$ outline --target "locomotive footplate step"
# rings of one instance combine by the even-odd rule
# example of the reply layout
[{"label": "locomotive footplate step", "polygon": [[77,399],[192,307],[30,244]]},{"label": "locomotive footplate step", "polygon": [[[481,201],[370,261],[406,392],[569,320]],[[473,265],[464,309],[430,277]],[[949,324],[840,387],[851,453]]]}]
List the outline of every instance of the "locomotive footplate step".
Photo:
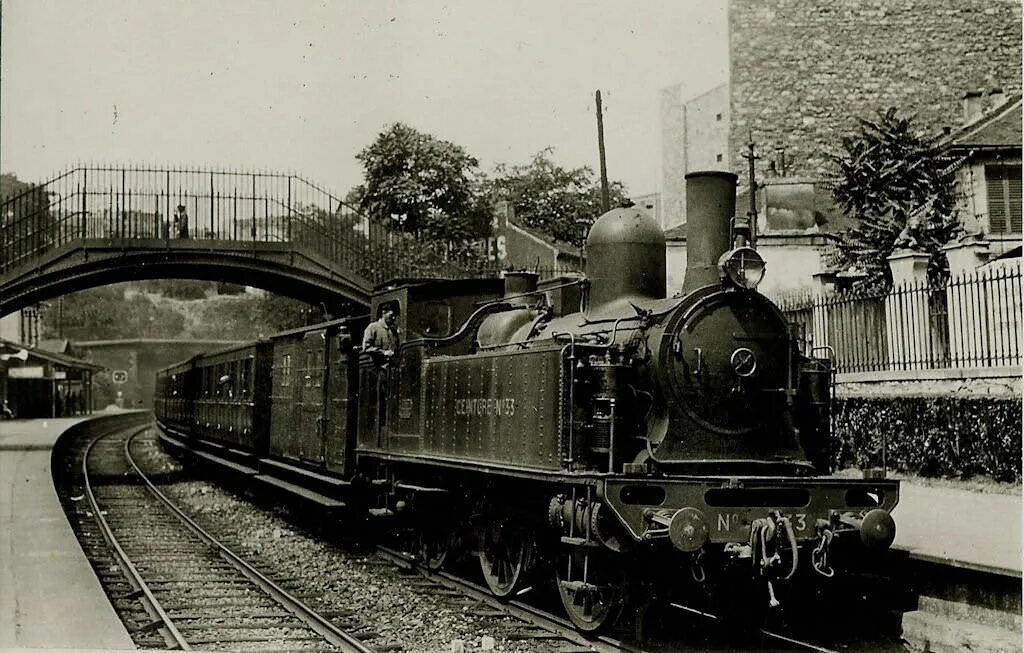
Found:
[{"label": "locomotive footplate step", "polygon": [[322,483],[331,487],[340,488],[348,487],[350,483],[341,479],[325,475],[318,472],[272,459],[266,458],[259,458],[259,464],[264,468],[268,467],[276,469],[290,474],[302,476]]},{"label": "locomotive footplate step", "polygon": [[180,438],[170,434],[164,427],[158,425],[157,432],[160,439],[173,447],[181,449],[186,447],[185,443],[181,441]]},{"label": "locomotive footplate step", "polygon": [[227,450],[235,459],[242,461],[248,462],[254,465],[257,463],[257,457],[253,453],[246,451],[229,447]]},{"label": "locomotive footplate step", "polygon": [[228,448],[226,446],[220,443],[213,441],[201,438],[197,438],[196,441],[203,446],[213,449],[220,450],[225,450]]},{"label": "locomotive footplate step", "polygon": [[228,468],[245,475],[252,476],[257,474],[258,470],[207,452],[193,450],[194,455],[198,457]]},{"label": "locomotive footplate step", "polygon": [[422,493],[431,493],[444,494],[448,493],[448,490],[443,488],[429,487],[415,485],[404,483],[395,483],[395,489],[404,490]]},{"label": "locomotive footplate step", "polygon": [[597,542],[584,538],[576,537],[562,536],[560,539],[561,543],[573,546],[601,548],[601,545]]},{"label": "locomotive footplate step", "polygon": [[326,508],[337,509],[344,508],[346,504],[341,501],[288,482],[275,477],[262,474],[258,474],[252,477],[257,480],[284,490],[290,493],[318,504]]}]

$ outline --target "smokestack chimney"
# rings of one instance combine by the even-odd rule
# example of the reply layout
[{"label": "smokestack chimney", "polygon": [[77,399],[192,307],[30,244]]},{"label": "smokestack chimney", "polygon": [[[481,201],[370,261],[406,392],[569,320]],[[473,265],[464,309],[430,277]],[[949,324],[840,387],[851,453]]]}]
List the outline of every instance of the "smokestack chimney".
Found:
[{"label": "smokestack chimney", "polygon": [[717,284],[720,278],[717,260],[730,248],[730,223],[735,214],[737,175],[722,171],[692,172],[686,175],[686,188],[687,242],[686,246],[687,264],[682,290],[685,295],[704,286]]}]

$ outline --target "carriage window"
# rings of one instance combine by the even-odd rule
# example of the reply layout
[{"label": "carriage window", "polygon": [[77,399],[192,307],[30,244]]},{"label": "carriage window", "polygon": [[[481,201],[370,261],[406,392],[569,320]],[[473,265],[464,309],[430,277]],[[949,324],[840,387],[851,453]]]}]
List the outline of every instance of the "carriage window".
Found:
[{"label": "carriage window", "polygon": [[246,397],[251,394],[251,386],[250,388],[251,381],[252,359],[248,359],[243,362],[241,367],[240,390],[241,396]]},{"label": "carriage window", "polygon": [[443,301],[431,301],[419,306],[410,317],[409,324],[409,329],[411,333],[427,336],[440,337],[449,335],[451,331],[451,318],[452,310],[450,305]]},{"label": "carriage window", "polygon": [[317,350],[314,356],[315,368],[311,372],[313,379],[313,387],[321,387],[323,376],[323,367],[324,359],[322,350]]},{"label": "carriage window", "polygon": [[291,354],[286,354],[282,356],[281,363],[280,377],[282,386],[289,386],[291,379]]}]

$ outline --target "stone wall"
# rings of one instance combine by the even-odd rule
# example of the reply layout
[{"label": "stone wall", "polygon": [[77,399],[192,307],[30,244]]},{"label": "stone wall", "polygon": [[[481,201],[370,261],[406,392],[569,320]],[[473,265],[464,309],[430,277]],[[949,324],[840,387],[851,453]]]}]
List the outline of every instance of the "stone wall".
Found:
[{"label": "stone wall", "polygon": [[[158,370],[201,353],[221,349],[233,343],[229,341],[154,341],[126,340],[119,342],[109,341],[76,343],[75,347],[83,359],[106,368],[95,373],[93,377],[94,408],[101,410],[110,405],[117,405],[120,391],[120,405],[125,408],[151,408],[155,385],[155,375]],[[116,369],[127,372],[127,383],[114,384],[112,374]]]},{"label": "stone wall", "polygon": [[962,95],[968,90],[1003,88],[1008,95],[1021,91],[1021,3],[1017,0],[732,0],[730,4],[731,100],[730,162],[733,170],[745,174],[740,154],[750,128],[763,153],[784,145],[789,174],[815,176],[827,170],[827,152],[837,149],[840,137],[856,128],[855,117],[868,117],[889,106],[917,114],[917,126],[934,132],[963,123]]}]

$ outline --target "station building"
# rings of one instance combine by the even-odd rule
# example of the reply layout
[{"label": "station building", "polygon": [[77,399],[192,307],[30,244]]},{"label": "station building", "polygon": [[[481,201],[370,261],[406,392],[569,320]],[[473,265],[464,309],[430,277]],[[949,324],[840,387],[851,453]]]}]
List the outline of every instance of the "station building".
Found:
[{"label": "station building", "polygon": [[67,355],[0,339],[0,397],[17,418],[58,417],[91,413],[93,409],[93,376],[103,367]]}]

